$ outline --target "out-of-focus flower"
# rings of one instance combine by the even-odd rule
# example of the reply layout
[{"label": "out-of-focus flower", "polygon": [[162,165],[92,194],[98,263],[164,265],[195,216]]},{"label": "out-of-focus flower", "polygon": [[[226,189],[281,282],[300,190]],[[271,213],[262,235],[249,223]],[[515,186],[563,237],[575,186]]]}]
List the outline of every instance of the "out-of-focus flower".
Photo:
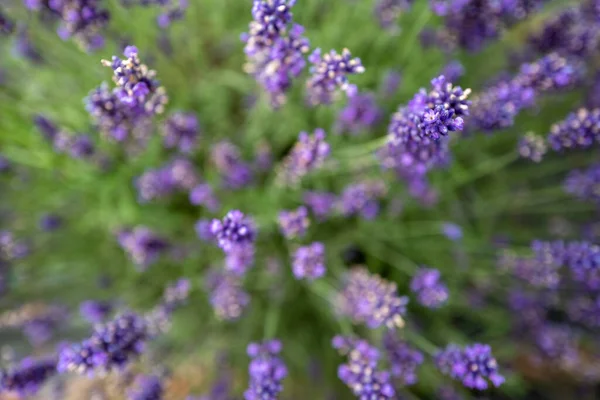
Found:
[{"label": "out-of-focus flower", "polygon": [[239,149],[233,143],[226,141],[221,141],[214,145],[211,150],[211,158],[217,170],[221,176],[225,185],[229,188],[236,189],[241,188],[249,184],[253,180],[253,175],[249,164],[243,161]]},{"label": "out-of-focus flower", "polygon": [[128,400],[159,400],[163,399],[164,389],[161,381],[159,377],[151,375],[139,375],[134,379],[133,387],[128,390],[127,396]]},{"label": "out-of-focus flower", "polygon": [[449,295],[447,286],[441,281],[441,275],[438,270],[430,268],[420,268],[413,277],[410,284],[411,289],[416,295],[419,303],[426,307],[433,308],[437,308],[444,304],[448,299]]},{"label": "out-of-focus flower", "polygon": [[325,246],[320,242],[315,242],[307,246],[299,247],[294,254],[292,269],[294,276],[298,279],[305,279],[313,280],[321,277],[326,273],[325,258]]},{"label": "out-of-focus flower", "polygon": [[229,321],[238,319],[249,303],[250,299],[248,293],[243,290],[239,278],[225,272],[217,270],[210,270],[206,277],[206,284],[210,297],[210,302],[218,318]]},{"label": "out-of-focus flower", "polygon": [[278,220],[281,232],[286,238],[291,239],[304,236],[307,230],[310,225],[310,221],[308,217],[308,210],[303,205],[295,210],[285,210],[280,212],[279,215]]},{"label": "out-of-focus flower", "polygon": [[130,230],[123,230],[118,235],[118,241],[120,245],[128,254],[133,263],[142,270],[144,270],[153,263],[170,248],[170,244],[163,238],[159,236],[146,227],[141,226]]},{"label": "out-of-focus flower", "polygon": [[518,150],[520,155],[524,158],[529,159],[537,163],[541,162],[543,158],[547,151],[547,145],[543,137],[532,132],[527,132],[520,140],[518,146]]},{"label": "out-of-focus flower", "polygon": [[81,316],[89,322],[95,324],[103,322],[112,311],[113,307],[111,303],[107,302],[99,301],[90,300],[80,303],[80,312]]},{"label": "out-of-focus flower", "polygon": [[31,358],[25,358],[19,364],[8,370],[0,370],[0,392],[14,392],[23,397],[34,395],[49,378],[56,374],[56,360],[53,358],[35,359]]},{"label": "out-of-focus flower", "polygon": [[317,128],[311,136],[305,132],[301,132],[296,143],[290,152],[286,157],[278,174],[278,179],[281,184],[296,184],[304,176],[311,171],[320,167],[324,162],[330,153],[330,146],[325,140],[326,133],[323,129]]},{"label": "out-of-focus flower", "polygon": [[349,216],[359,215],[366,219],[373,219],[378,215],[380,207],[378,199],[382,198],[386,193],[386,189],[384,183],[380,181],[364,181],[346,187],[340,197],[338,206],[344,215]]},{"label": "out-of-focus flower", "polygon": [[251,359],[248,370],[250,376],[248,389],[244,393],[245,400],[276,400],[283,389],[282,381],[287,376],[288,372],[287,367],[279,355],[283,346],[279,340],[271,340],[263,343],[250,343],[247,348],[247,352]]},{"label": "out-of-focus flower", "polygon": [[212,188],[208,183],[204,183],[194,187],[189,194],[190,203],[194,205],[201,205],[205,207],[209,210],[214,212],[220,208],[220,204],[218,200],[215,196]]},{"label": "out-of-focus flower", "polygon": [[424,361],[424,354],[413,348],[404,341],[399,339],[389,332],[384,335],[383,342],[390,365],[390,369],[391,375],[399,380],[401,384],[406,386],[415,384],[418,380],[416,370]]},{"label": "out-of-focus flower", "polygon": [[379,23],[382,28],[393,32],[398,30],[397,25],[396,27],[397,20],[402,13],[410,8],[412,4],[412,0],[377,0],[374,7],[374,14]]},{"label": "out-of-focus flower", "polygon": [[449,375],[454,379],[461,381],[464,386],[471,389],[484,390],[488,388],[488,380],[492,382],[494,386],[498,387],[505,381],[504,377],[498,373],[498,365],[495,359],[491,353],[491,348],[487,345],[476,343],[462,349],[454,345],[450,345],[445,349],[437,354],[435,358],[436,364],[443,373]]},{"label": "out-of-focus flower", "polygon": [[175,112],[168,117],[163,126],[162,133],[164,137],[164,144],[166,148],[176,148],[183,153],[190,153],[196,147],[198,138],[200,131],[199,123],[197,118],[194,114],[179,112]]},{"label": "out-of-focus flower", "polygon": [[349,132],[353,134],[357,134],[372,128],[380,121],[382,114],[381,110],[378,106],[373,95],[369,93],[364,94],[358,93],[349,97],[347,106],[339,112],[336,127],[336,131],[341,132]]},{"label": "out-of-focus flower", "polygon": [[63,219],[59,216],[55,214],[44,214],[39,220],[38,225],[41,230],[47,232],[55,231],[61,227],[63,223]]},{"label": "out-of-focus flower", "polygon": [[600,164],[595,164],[585,170],[574,170],[570,172],[565,181],[564,185],[566,192],[583,200],[588,200],[596,203],[600,203]]},{"label": "out-of-focus flower", "polygon": [[337,201],[337,197],[334,193],[324,192],[309,191],[304,193],[303,199],[304,203],[310,210],[318,220],[322,221],[328,218],[331,214],[335,207]]},{"label": "out-of-focus flower", "polygon": [[365,70],[359,58],[353,58],[349,50],[344,48],[340,55],[334,49],[322,56],[321,49],[316,49],[309,57],[309,61],[314,65],[310,68],[311,76],[307,82],[307,99],[309,104],[315,106],[321,104],[328,104],[332,102],[337,92],[342,91],[349,95],[354,95],[357,91],[355,86],[350,84],[348,80],[348,75],[362,74]]},{"label": "out-of-focus flower", "polygon": [[561,151],[570,149],[587,148],[600,141],[600,109],[596,109],[590,110],[582,108],[575,112],[570,114],[562,121],[553,125],[548,136],[548,142],[551,148],[555,151]]}]

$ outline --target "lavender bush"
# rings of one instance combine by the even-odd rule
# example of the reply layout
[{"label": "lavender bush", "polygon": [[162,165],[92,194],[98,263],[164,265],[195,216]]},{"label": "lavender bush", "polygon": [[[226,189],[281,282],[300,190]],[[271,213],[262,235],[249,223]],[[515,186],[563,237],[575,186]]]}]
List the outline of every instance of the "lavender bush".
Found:
[{"label": "lavender bush", "polygon": [[600,7],[599,0],[251,0],[5,0],[0,7],[0,398],[189,400],[394,399],[591,399],[600,397],[600,223],[599,105]]}]

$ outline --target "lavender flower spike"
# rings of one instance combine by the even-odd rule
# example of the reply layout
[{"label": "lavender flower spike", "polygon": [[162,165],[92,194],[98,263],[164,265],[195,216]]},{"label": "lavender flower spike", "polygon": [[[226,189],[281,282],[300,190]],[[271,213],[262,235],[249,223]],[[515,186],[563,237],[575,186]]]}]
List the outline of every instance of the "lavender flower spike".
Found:
[{"label": "lavender flower spike", "polygon": [[307,246],[300,247],[295,251],[292,267],[293,272],[296,279],[302,279],[304,278],[312,280],[322,277],[326,272],[325,261],[325,246],[320,242],[315,242]]},{"label": "lavender flower spike", "polygon": [[280,212],[278,220],[281,232],[286,238],[290,239],[304,236],[310,224],[310,220],[308,218],[308,211],[304,205],[295,210],[285,210]]},{"label": "lavender flower spike", "polygon": [[463,385],[468,388],[480,390],[484,390],[488,388],[488,380],[492,382],[494,386],[498,387],[505,381],[504,377],[497,372],[498,365],[491,352],[490,346],[476,343],[461,349],[457,346],[451,345],[436,355],[435,359],[437,367],[444,373],[449,375],[454,379],[462,381]]},{"label": "lavender flower spike", "polygon": [[354,85],[349,84],[348,75],[362,74],[365,70],[359,58],[353,58],[348,49],[343,49],[342,54],[338,54],[335,50],[331,50],[329,53],[321,54],[321,49],[317,49],[309,56],[309,60],[313,65],[310,70],[311,76],[307,82],[307,99],[309,104],[315,106],[321,104],[328,104],[332,102],[334,97],[338,90],[344,91],[349,95],[355,94],[357,90]]},{"label": "lavender flower spike", "polygon": [[570,194],[581,199],[591,201],[600,204],[600,164],[595,164],[585,170],[574,170],[570,172],[565,181],[564,184],[565,191]]},{"label": "lavender flower spike", "polygon": [[56,360],[50,358],[37,360],[30,358],[24,358],[18,365],[11,369],[7,370],[0,370],[0,392],[10,391],[18,393],[22,397],[30,396],[36,393],[44,383],[49,378],[56,374]]},{"label": "lavender flower spike", "polygon": [[438,270],[430,268],[420,268],[418,272],[413,277],[410,285],[411,289],[416,295],[419,303],[426,307],[433,308],[438,308],[446,302],[449,296],[447,286],[440,281],[441,276]]},{"label": "lavender flower spike", "polygon": [[256,233],[253,222],[240,211],[238,210],[232,210],[227,213],[225,217],[221,220],[214,219],[211,224],[211,231],[217,239],[219,247],[227,253],[235,246],[248,244],[252,244],[254,242]]},{"label": "lavender flower spike", "polygon": [[249,383],[249,387],[244,393],[244,400],[277,400],[283,389],[282,381],[288,374],[287,368],[279,355],[282,348],[281,342],[277,340],[271,340],[261,344],[257,343],[252,343],[248,345],[247,352],[251,359],[249,366],[249,372],[250,376]]},{"label": "lavender flower spike", "polygon": [[133,384],[133,389],[129,390],[127,396],[129,400],[162,400],[164,390],[160,379],[156,376],[138,375]]},{"label": "lavender flower spike", "polygon": [[395,337],[393,333],[387,332],[384,337],[383,343],[390,362],[391,375],[399,379],[403,385],[414,385],[418,380],[416,370],[424,361],[424,355],[419,351],[411,347],[405,342]]},{"label": "lavender flower spike", "polygon": [[295,145],[285,159],[277,177],[280,184],[296,184],[304,176],[311,171],[320,167],[324,162],[330,153],[330,146],[325,140],[326,133],[323,129],[317,128],[311,136],[305,132],[301,132]]}]

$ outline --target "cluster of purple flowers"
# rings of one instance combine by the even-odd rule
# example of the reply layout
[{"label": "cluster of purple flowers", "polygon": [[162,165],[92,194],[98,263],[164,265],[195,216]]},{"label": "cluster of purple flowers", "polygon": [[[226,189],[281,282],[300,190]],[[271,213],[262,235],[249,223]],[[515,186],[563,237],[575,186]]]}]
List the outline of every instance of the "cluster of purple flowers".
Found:
[{"label": "cluster of purple flowers", "polygon": [[277,400],[283,389],[282,381],[287,376],[288,372],[287,367],[279,355],[282,349],[282,343],[278,340],[271,340],[263,343],[250,343],[247,348],[247,352],[251,359],[249,366],[249,373],[250,377],[248,389],[244,393],[244,400]]},{"label": "cluster of purple flowers", "polygon": [[272,106],[277,107],[285,103],[287,93],[290,89],[294,78],[300,75],[306,64],[304,56],[309,50],[309,41],[303,36],[304,28],[300,25],[292,23],[292,15],[291,8],[295,5],[295,0],[253,0],[252,14],[253,18],[249,25],[249,32],[242,35],[241,39],[245,44],[245,51],[247,62],[244,67],[245,71],[253,76],[269,95]]},{"label": "cluster of purple flowers", "polygon": [[169,242],[156,234],[147,227],[140,226],[129,230],[124,230],[119,233],[117,238],[120,246],[125,250],[132,261],[139,269],[144,270],[152,264],[171,247]]},{"label": "cluster of purple flowers", "polygon": [[344,280],[342,290],[337,294],[336,303],[338,311],[341,315],[350,317],[355,323],[365,323],[371,330],[385,325],[388,329],[401,328],[405,325],[403,317],[406,312],[406,306],[409,298],[397,295],[397,287],[395,283],[389,282],[376,275],[371,275],[365,268],[355,267],[347,274]]},{"label": "cluster of purple flowers", "polygon": [[240,278],[224,271],[216,270],[212,270],[207,274],[206,281],[206,287],[209,293],[210,298],[210,302],[218,318],[228,321],[235,320],[239,318],[246,307],[249,303],[250,299],[249,294],[242,289]]},{"label": "cluster of purple flowers", "polygon": [[337,202],[337,197],[335,194],[327,192],[307,191],[304,194],[303,199],[304,203],[310,210],[318,221],[323,221],[328,218],[334,209]]},{"label": "cluster of purple flowers", "polygon": [[169,149],[176,148],[182,153],[190,153],[196,147],[198,138],[200,133],[200,128],[198,120],[195,114],[179,112],[175,112],[168,117],[164,123],[162,131],[164,138],[164,146]]},{"label": "cluster of purple flowers", "polygon": [[133,388],[129,390],[127,394],[128,400],[159,400],[163,399],[163,393],[164,391],[162,383],[159,377],[152,375],[139,375],[134,379]]},{"label": "cluster of purple flowers", "polygon": [[304,176],[311,171],[320,167],[330,154],[330,146],[325,140],[326,135],[324,129],[316,128],[312,135],[302,131],[298,136],[298,140],[283,162],[283,166],[279,172],[278,178],[281,184],[296,184]]},{"label": "cluster of purple flowers", "polygon": [[430,0],[430,4],[434,13],[444,17],[444,27],[438,36],[445,38],[445,47],[454,47],[458,46],[469,51],[479,51],[488,41],[498,38],[506,26],[525,18],[537,10],[546,0],[522,0],[500,1],[472,0]]},{"label": "cluster of purple flowers", "polygon": [[284,210],[279,213],[278,221],[281,232],[286,238],[291,239],[301,237],[305,235],[310,225],[310,221],[308,217],[308,211],[306,207],[302,206],[294,210]]},{"label": "cluster of purple flowers", "polygon": [[20,259],[26,256],[29,252],[29,248],[25,242],[17,240],[14,236],[12,232],[6,231],[0,231],[0,261],[10,261]]},{"label": "cluster of purple flowers", "polygon": [[372,93],[356,93],[348,98],[348,104],[339,112],[337,121],[335,131],[340,132],[348,132],[355,134],[367,131],[377,125],[382,116],[382,111],[378,105]]},{"label": "cluster of purple flowers", "polygon": [[237,146],[230,142],[226,141],[222,141],[213,146],[211,152],[211,158],[217,170],[221,176],[225,186],[232,189],[242,188],[250,183],[253,178],[253,174],[250,165],[242,160],[240,152]]},{"label": "cluster of purple flowers", "polygon": [[129,46],[124,50],[125,60],[114,56],[111,61],[103,60],[103,65],[111,67],[113,71],[113,80],[116,86],[111,92],[106,84],[104,84],[92,91],[86,99],[86,108],[103,134],[112,139],[121,142],[130,138],[140,143],[144,144],[151,129],[147,126],[149,118],[156,114],[161,114],[168,100],[165,90],[155,78],[156,72],[140,62],[137,47]]},{"label": "cluster of purple flowers", "polygon": [[310,69],[311,76],[307,82],[307,100],[310,105],[329,104],[333,101],[336,93],[340,90],[351,96],[357,94],[357,89],[355,85],[351,85],[348,80],[348,75],[362,74],[365,70],[359,58],[353,58],[349,50],[345,48],[340,55],[334,49],[322,56],[321,49],[317,48],[313,52],[309,57],[309,61],[313,64]]},{"label": "cluster of purple flowers", "polygon": [[510,79],[502,80],[484,91],[475,99],[471,108],[472,114],[469,123],[472,130],[481,130],[485,132],[492,132],[510,127],[514,124],[515,117],[524,109],[531,108],[535,103],[536,97],[541,94],[572,87],[580,80],[582,71],[581,66],[578,62],[570,60],[556,53],[552,53],[532,63],[522,64],[519,73]]},{"label": "cluster of purple flowers", "polygon": [[385,146],[379,150],[378,155],[384,168],[389,169],[395,169],[399,177],[409,182],[409,186],[422,186],[425,173],[432,168],[447,165],[449,158],[448,143],[447,136],[449,132],[462,130],[464,125],[463,116],[469,115],[470,101],[467,100],[470,93],[470,89],[463,90],[460,86],[454,86],[443,76],[439,76],[431,81],[433,88],[429,93],[422,89],[414,96],[407,106],[400,107],[393,116],[388,129],[388,140]]},{"label": "cluster of purple flowers", "polygon": [[207,209],[212,212],[218,211],[220,207],[220,202],[216,197],[212,188],[209,183],[203,183],[196,186],[191,189],[189,195],[190,203],[194,205],[202,205]]},{"label": "cluster of purple flowers", "polygon": [[344,216],[352,216],[359,215],[366,219],[373,219],[379,214],[380,205],[378,200],[386,194],[386,185],[381,181],[372,180],[360,182],[347,186],[342,193],[337,206]]},{"label": "cluster of purple flowers", "polygon": [[84,134],[72,135],[65,131],[60,129],[51,121],[42,115],[36,115],[34,118],[34,123],[45,139],[51,143],[56,152],[69,154],[72,157],[78,159],[91,159],[96,153],[95,145],[89,136]]},{"label": "cluster of purple flowers", "polygon": [[382,28],[393,32],[398,30],[396,25],[398,17],[405,11],[411,7],[413,0],[377,0],[374,7],[374,13],[377,20]]},{"label": "cluster of purple flowers", "polygon": [[138,194],[138,201],[143,202],[169,197],[174,193],[178,191],[190,191],[198,185],[200,179],[192,162],[184,158],[177,158],[160,167],[148,170],[134,180],[134,184]]},{"label": "cluster of purple flowers", "polygon": [[422,305],[429,308],[437,308],[443,305],[448,300],[449,294],[447,286],[441,281],[441,275],[438,270],[431,268],[420,268],[411,280],[410,289],[416,294],[418,302]]},{"label": "cluster of purple flowers", "polygon": [[378,364],[380,357],[380,353],[378,349],[370,345],[367,341],[347,337],[337,336],[332,339],[332,346],[342,354],[347,356],[347,362],[338,367],[338,377],[350,388],[357,399],[394,399],[396,395],[394,388],[391,382],[389,371],[378,369]]},{"label": "cluster of purple flowers", "polygon": [[483,390],[488,388],[488,379],[496,388],[503,383],[505,379],[498,371],[498,365],[496,360],[492,355],[490,346],[482,344],[477,343],[461,348],[455,345],[450,345],[436,354],[435,363],[441,372],[452,377],[453,379],[461,381],[464,386],[472,389]]},{"label": "cluster of purple flowers", "polygon": [[418,379],[416,371],[419,366],[424,362],[424,355],[420,351],[413,348],[406,342],[398,338],[391,332],[387,332],[383,339],[383,343],[390,365],[390,371],[393,377],[397,379],[404,386],[412,385],[417,383]]},{"label": "cluster of purple flowers", "polygon": [[36,303],[29,303],[16,309],[10,310],[4,313],[0,314],[0,328],[4,328],[21,329],[23,333],[32,346],[37,347],[47,343],[54,336],[56,329],[67,321],[69,314],[64,306],[58,305],[47,305]]},{"label": "cluster of purple flowers", "polygon": [[564,183],[565,190],[570,194],[584,200],[588,200],[596,203],[600,203],[600,164],[595,164],[585,170],[574,170],[569,173]]},{"label": "cluster of purple flowers", "polygon": [[31,358],[25,358],[19,364],[8,370],[0,370],[0,392],[8,391],[17,393],[22,397],[30,396],[36,393],[45,382],[57,372],[56,368],[57,364],[54,358],[35,359]]},{"label": "cluster of purple flowers", "polygon": [[529,159],[537,163],[541,162],[548,149],[548,145],[543,137],[532,132],[528,132],[521,138],[518,144],[518,149],[520,156],[526,159]]},{"label": "cluster of purple flowers", "polygon": [[326,273],[325,258],[325,247],[323,243],[319,242],[315,242],[307,246],[300,247],[295,251],[292,266],[293,275],[298,279],[306,279],[313,280],[321,277]]},{"label": "cluster of purple flowers", "polygon": [[89,322],[93,324],[97,324],[103,322],[112,311],[114,306],[109,302],[103,301],[88,300],[81,303],[80,306],[80,313],[83,318]]},{"label": "cluster of purple flowers", "polygon": [[98,0],[55,0],[51,1],[43,0],[24,0],[26,7],[32,10],[36,10],[49,11],[49,13],[58,17],[61,21],[58,30],[58,35],[64,40],[71,38],[75,39],[83,47],[88,50],[96,50],[104,45],[104,39],[101,33],[107,25],[110,19],[110,13],[105,9],[101,8],[102,1]]},{"label": "cluster of purple flowers", "polygon": [[211,231],[216,238],[219,246],[223,251],[227,253],[234,247],[253,244],[256,234],[256,230],[251,219],[238,210],[233,210],[228,212],[222,220],[214,219],[211,224]]},{"label": "cluster of purple flowers", "polygon": [[58,372],[74,372],[81,374],[92,375],[96,372],[109,371],[114,369],[121,370],[142,352],[148,338],[146,321],[135,313],[124,313],[104,325],[97,326],[89,338],[77,344],[64,346],[59,352],[57,367]]},{"label": "cluster of purple flowers", "polygon": [[570,114],[562,121],[553,125],[548,136],[548,142],[551,148],[555,151],[559,151],[571,149],[583,149],[588,148],[595,143],[600,143],[600,109],[590,110],[582,108],[575,112]]}]

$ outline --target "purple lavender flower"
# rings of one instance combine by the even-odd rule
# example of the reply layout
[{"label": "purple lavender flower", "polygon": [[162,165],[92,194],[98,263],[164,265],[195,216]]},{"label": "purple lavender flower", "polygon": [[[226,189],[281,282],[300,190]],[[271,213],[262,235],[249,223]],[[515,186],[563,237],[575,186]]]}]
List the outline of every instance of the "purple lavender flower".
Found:
[{"label": "purple lavender flower", "polygon": [[600,142],[600,109],[589,110],[582,108],[576,112],[568,115],[566,119],[553,125],[548,136],[548,142],[554,151],[560,151],[570,149],[583,148],[587,148],[591,146],[596,142]]},{"label": "purple lavender flower", "polygon": [[369,328],[374,329],[384,325],[390,329],[403,327],[405,322],[403,316],[406,312],[407,298],[403,296],[398,296],[396,284],[387,281],[376,275],[371,275],[365,268],[359,267],[351,270],[345,277],[342,289],[335,299],[338,313],[351,318],[354,322],[366,324]]},{"label": "purple lavender flower", "polygon": [[143,375],[139,375],[134,379],[133,388],[128,391],[127,396],[128,400],[162,400],[164,391],[161,381],[157,376]]},{"label": "purple lavender flower", "polygon": [[247,352],[251,359],[249,366],[249,387],[244,393],[244,400],[277,400],[283,389],[282,381],[288,374],[287,367],[279,355],[283,346],[279,340],[271,340],[263,343],[250,343],[247,348]]},{"label": "purple lavender flower", "polygon": [[518,146],[518,150],[520,155],[524,158],[529,159],[537,163],[541,162],[543,158],[547,151],[547,145],[543,137],[532,132],[527,132],[520,140]]},{"label": "purple lavender flower", "polygon": [[457,241],[461,240],[463,236],[463,232],[461,227],[455,223],[447,222],[443,224],[442,225],[442,233],[449,239],[453,241]]},{"label": "purple lavender flower", "polygon": [[418,380],[416,372],[418,366],[424,362],[424,355],[419,351],[413,348],[403,341],[397,338],[390,332],[387,332],[384,337],[383,342],[386,352],[387,357],[389,358],[391,375],[400,380],[401,384],[405,386],[416,384]]},{"label": "purple lavender flower", "polygon": [[279,182],[283,184],[296,184],[304,176],[311,171],[320,167],[324,162],[330,153],[330,146],[325,140],[326,133],[323,129],[317,128],[311,136],[305,132],[301,132],[296,143],[284,160],[282,168],[279,172],[278,177]]},{"label": "purple lavender flower", "polygon": [[245,244],[234,246],[226,253],[225,266],[226,270],[237,276],[243,276],[250,267],[254,264],[255,258],[255,248],[253,244]]},{"label": "purple lavender flower", "polygon": [[537,254],[532,257],[518,257],[508,252],[503,252],[500,257],[499,264],[501,268],[509,271],[516,277],[526,282],[535,287],[552,289],[557,287],[560,281],[559,269],[561,265],[561,261],[551,256],[548,252],[553,250],[547,248],[543,248],[544,242],[539,242],[533,245]]},{"label": "purple lavender flower", "polygon": [[454,82],[459,80],[465,73],[465,69],[463,65],[457,60],[453,60],[445,65],[440,74],[446,77],[449,82]]},{"label": "purple lavender flower", "polygon": [[365,70],[359,58],[353,58],[348,49],[343,49],[342,54],[338,54],[334,49],[327,53],[321,56],[321,49],[317,48],[309,57],[309,61],[314,65],[310,68],[311,76],[307,82],[307,99],[309,104],[313,106],[321,104],[330,104],[338,90],[344,91],[348,95],[356,94],[356,87],[348,83],[348,75],[362,74]]},{"label": "purple lavender flower", "polygon": [[39,220],[38,225],[41,230],[47,232],[55,231],[61,227],[63,223],[63,219],[59,216],[55,214],[44,214]]},{"label": "purple lavender flower", "polygon": [[450,345],[445,349],[437,354],[435,358],[436,364],[443,373],[449,375],[454,379],[460,380],[465,387],[480,390],[484,390],[488,388],[488,379],[497,387],[501,385],[505,380],[503,376],[498,373],[498,366],[496,361],[491,352],[490,346],[477,343],[461,349],[455,345]]},{"label": "purple lavender flower", "polygon": [[233,210],[228,212],[222,220],[213,219],[211,226],[211,230],[213,234],[217,239],[219,247],[226,253],[230,251],[234,246],[247,245],[251,245],[255,241],[256,231],[254,224],[251,219],[238,210]]},{"label": "purple lavender flower", "polygon": [[256,168],[261,171],[268,171],[271,169],[273,162],[273,156],[272,149],[268,142],[260,142],[255,148],[255,155],[254,164]]},{"label": "purple lavender flower", "polygon": [[573,321],[581,323],[584,325],[593,329],[600,327],[600,297],[593,294],[588,295],[580,294],[569,300],[567,304],[566,311],[569,318]]},{"label": "purple lavender flower", "polygon": [[381,86],[381,91],[385,97],[391,97],[395,95],[402,81],[402,77],[401,73],[395,70],[388,70],[385,74]]},{"label": "purple lavender flower", "polygon": [[162,305],[172,312],[173,311],[186,303],[191,289],[191,284],[189,280],[184,278],[182,278],[166,286],[163,294],[162,301]]},{"label": "purple lavender flower", "polygon": [[342,354],[347,355],[347,362],[338,367],[338,377],[350,388],[357,399],[394,399],[396,394],[394,389],[390,381],[390,372],[378,369],[378,363],[380,356],[379,351],[364,340],[359,340],[351,338],[337,336],[332,339],[332,345]]},{"label": "purple lavender flower", "polygon": [[106,318],[111,312],[113,308],[111,303],[107,302],[99,301],[89,300],[81,303],[80,306],[80,312],[81,316],[89,322],[95,324],[103,322]]},{"label": "purple lavender flower", "polygon": [[249,32],[242,34],[241,39],[245,44],[244,51],[248,60],[243,69],[253,76],[269,95],[272,107],[278,107],[285,103],[287,93],[291,87],[293,79],[302,72],[306,64],[304,55],[309,49],[309,41],[303,35],[305,30],[302,26],[292,23],[292,15],[291,10],[296,0],[253,0],[252,14],[253,18],[249,25]]},{"label": "purple lavender flower", "polygon": [[225,185],[230,188],[235,189],[241,188],[249,184],[253,178],[250,165],[242,160],[240,152],[237,146],[230,142],[226,141],[222,141],[214,145],[211,151],[211,156],[212,160],[223,180]]},{"label": "purple lavender flower", "polygon": [[17,393],[22,397],[34,395],[49,378],[56,374],[56,360],[52,358],[39,359],[25,358],[16,366],[8,370],[0,370],[0,392],[8,391]]},{"label": "purple lavender flower", "polygon": [[582,200],[588,200],[596,203],[600,203],[600,164],[595,164],[585,170],[574,170],[569,173],[564,183],[564,187],[566,192]]},{"label": "purple lavender flower", "polygon": [[463,396],[459,394],[453,386],[447,385],[443,385],[445,386],[441,386],[436,392],[436,395],[438,400],[464,400]]},{"label": "purple lavender flower", "polygon": [[195,187],[199,182],[199,178],[194,166],[190,161],[184,158],[177,158],[156,169],[149,169],[135,179],[134,184],[138,193],[138,201],[144,202],[167,197],[178,191],[188,191]]},{"label": "purple lavender flower", "polygon": [[118,235],[118,242],[128,255],[132,261],[140,270],[144,270],[149,266],[158,260],[158,258],[168,250],[170,245],[167,241],[153,232],[148,228],[142,226],[129,230],[123,230]]},{"label": "purple lavender flower", "polygon": [[341,132],[349,132],[353,134],[358,134],[374,127],[380,120],[382,115],[382,111],[378,106],[373,95],[369,93],[365,94],[358,93],[349,97],[347,106],[339,112],[336,127],[336,131]]},{"label": "purple lavender flower", "polygon": [[211,224],[212,226],[212,221],[208,219],[201,219],[196,222],[195,226],[195,230],[198,238],[204,241],[211,242],[216,239],[212,231]]},{"label": "purple lavender flower", "polygon": [[340,197],[339,202],[339,207],[344,215],[349,216],[360,215],[366,219],[373,219],[378,215],[380,207],[378,199],[383,197],[386,193],[386,189],[384,183],[380,181],[364,181],[346,187]]},{"label": "purple lavender flower", "polygon": [[443,305],[448,299],[449,295],[447,286],[441,282],[441,275],[438,270],[431,268],[420,268],[416,274],[412,277],[410,288],[416,294],[418,302],[422,305],[429,308],[437,308]]},{"label": "purple lavender flower", "polygon": [[6,231],[0,231],[0,260],[8,261],[13,260],[19,259],[24,257],[28,254],[29,250],[27,245],[23,242],[16,240],[12,232]]},{"label": "purple lavender flower", "polygon": [[325,246],[320,242],[315,242],[307,246],[299,247],[295,252],[292,266],[292,270],[296,279],[302,279],[304,278],[312,280],[322,277],[326,272],[325,259]]},{"label": "purple lavender flower", "polygon": [[93,375],[97,371],[121,370],[134,358],[140,355],[148,338],[146,324],[143,318],[133,313],[124,313],[106,324],[97,327],[89,338],[80,343],[63,347],[59,352],[57,368],[59,373],[74,372],[81,374]]},{"label": "purple lavender flower", "polygon": [[324,192],[309,191],[304,193],[303,199],[304,203],[310,210],[319,221],[323,221],[329,217],[333,210],[337,201],[337,197],[334,193]]},{"label": "purple lavender flower", "polygon": [[212,188],[208,183],[204,183],[194,187],[189,194],[190,203],[194,205],[200,205],[204,206],[209,210],[213,212],[217,211],[220,207],[220,204],[218,200],[215,196]]},{"label": "purple lavender flower", "polygon": [[402,13],[410,8],[413,0],[377,0],[374,7],[374,14],[379,23],[382,28],[393,32],[398,30],[396,26],[397,20]]},{"label": "purple lavender flower", "polygon": [[302,206],[294,210],[284,210],[279,213],[278,220],[281,232],[287,239],[291,239],[304,236],[310,225],[310,221],[308,217],[308,211],[306,207]]},{"label": "purple lavender flower", "polygon": [[91,92],[86,101],[86,108],[101,131],[107,136],[121,143],[130,137],[139,143],[145,144],[149,132],[148,121],[154,115],[162,113],[168,100],[165,90],[155,78],[156,72],[140,62],[137,48],[133,46],[126,46],[124,53],[126,58],[122,60],[114,55],[111,61],[102,60],[103,66],[110,66],[113,70],[113,80],[117,87],[111,92],[105,84]]},{"label": "purple lavender flower", "polygon": [[210,302],[218,318],[224,320],[229,321],[238,319],[249,303],[250,299],[248,293],[243,290],[239,278],[223,271],[215,270],[210,270],[206,277],[206,286],[210,296]]},{"label": "purple lavender flower", "polygon": [[190,153],[196,146],[200,131],[199,122],[195,115],[190,113],[176,112],[168,117],[164,124],[162,133],[164,137],[164,143],[165,147],[171,149],[176,148],[183,153]]},{"label": "purple lavender flower", "polygon": [[537,360],[541,363],[551,361],[557,363],[563,367],[573,367],[579,361],[578,336],[575,331],[568,326],[564,325],[558,325],[544,324],[535,331],[534,343],[539,353],[540,358]]}]

